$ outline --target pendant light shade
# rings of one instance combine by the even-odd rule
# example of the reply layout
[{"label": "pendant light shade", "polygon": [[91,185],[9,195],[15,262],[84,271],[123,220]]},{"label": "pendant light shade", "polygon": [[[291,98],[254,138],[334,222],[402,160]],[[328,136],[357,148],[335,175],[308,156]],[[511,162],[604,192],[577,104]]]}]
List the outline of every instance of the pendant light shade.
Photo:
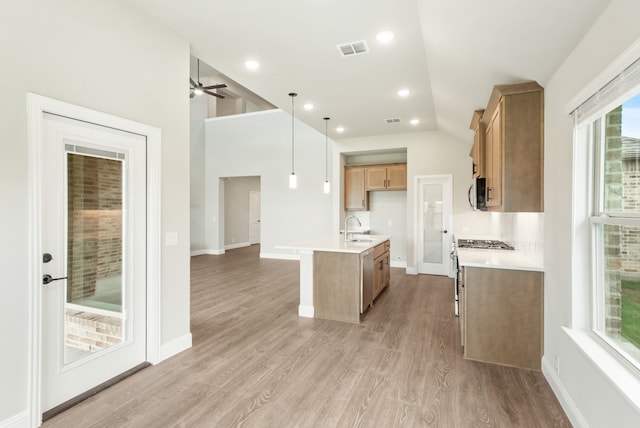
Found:
[{"label": "pendant light shade", "polygon": [[324,183],[323,188],[324,193],[326,194],[330,193],[330,183],[328,180],[328,121],[331,119],[328,117],[324,117],[325,123],[325,179]]},{"label": "pendant light shade", "polygon": [[292,120],[291,125],[291,134],[292,138],[291,149],[291,173],[289,177],[289,188],[293,189],[297,189],[297,178],[295,174],[294,161],[294,147],[295,143],[294,122],[294,98],[298,95],[292,92],[288,94],[291,98],[291,116]]}]

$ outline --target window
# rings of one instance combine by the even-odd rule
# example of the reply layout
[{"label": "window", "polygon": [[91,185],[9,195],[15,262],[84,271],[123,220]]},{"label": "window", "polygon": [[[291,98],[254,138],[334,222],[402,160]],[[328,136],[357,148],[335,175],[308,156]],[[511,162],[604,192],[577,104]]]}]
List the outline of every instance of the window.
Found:
[{"label": "window", "polygon": [[621,355],[640,368],[640,87],[636,87],[635,94],[618,97],[617,106],[605,108],[601,114],[592,115],[592,119],[584,121],[577,127],[586,127],[588,143],[592,149],[591,184],[591,212],[589,218],[591,260],[593,264],[592,278],[593,304],[591,320],[593,330]]}]

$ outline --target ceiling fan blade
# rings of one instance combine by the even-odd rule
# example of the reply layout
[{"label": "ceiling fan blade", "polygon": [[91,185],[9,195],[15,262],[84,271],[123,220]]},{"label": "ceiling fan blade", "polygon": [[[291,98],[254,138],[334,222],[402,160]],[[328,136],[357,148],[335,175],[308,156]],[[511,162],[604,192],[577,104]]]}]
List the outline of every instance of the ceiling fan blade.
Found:
[{"label": "ceiling fan blade", "polygon": [[191,77],[189,79],[192,86],[194,87],[198,86]]},{"label": "ceiling fan blade", "polygon": [[216,89],[225,88],[228,86],[225,84],[215,84],[217,85],[205,86],[201,89],[209,90],[212,89]]},{"label": "ceiling fan blade", "polygon": [[215,93],[208,91],[209,90],[204,90],[204,92],[210,95],[223,99],[225,98],[225,96]]}]

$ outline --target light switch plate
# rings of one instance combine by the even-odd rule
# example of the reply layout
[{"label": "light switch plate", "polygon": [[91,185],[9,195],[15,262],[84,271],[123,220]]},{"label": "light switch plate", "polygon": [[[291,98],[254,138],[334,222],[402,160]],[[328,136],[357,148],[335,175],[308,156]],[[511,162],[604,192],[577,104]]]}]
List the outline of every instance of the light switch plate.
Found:
[{"label": "light switch plate", "polygon": [[176,232],[168,232],[167,234],[166,232],[165,245],[168,246],[174,246],[178,244],[178,233]]}]

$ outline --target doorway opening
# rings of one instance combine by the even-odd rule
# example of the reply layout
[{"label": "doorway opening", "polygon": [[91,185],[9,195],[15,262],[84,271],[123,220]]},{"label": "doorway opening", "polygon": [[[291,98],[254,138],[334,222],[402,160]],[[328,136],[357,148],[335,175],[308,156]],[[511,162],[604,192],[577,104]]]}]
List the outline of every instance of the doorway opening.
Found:
[{"label": "doorway opening", "polygon": [[261,244],[261,176],[243,176],[241,177],[227,177],[223,179],[224,191],[223,204],[224,220],[224,249],[227,250]]}]

